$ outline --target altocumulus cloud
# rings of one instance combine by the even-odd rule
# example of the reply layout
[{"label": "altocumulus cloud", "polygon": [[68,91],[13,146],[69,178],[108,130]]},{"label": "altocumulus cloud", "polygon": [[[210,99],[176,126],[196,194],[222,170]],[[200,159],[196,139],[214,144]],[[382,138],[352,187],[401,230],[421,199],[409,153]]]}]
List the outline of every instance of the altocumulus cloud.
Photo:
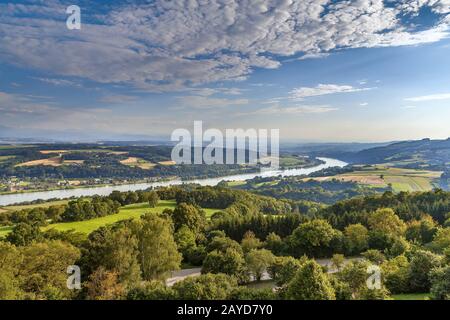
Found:
[{"label": "altocumulus cloud", "polygon": [[[255,68],[279,68],[282,58],[301,54],[307,57],[321,57],[335,50],[353,48],[413,45],[438,41],[450,35],[449,0],[409,0],[393,1],[371,0],[342,1],[318,0],[242,0],[178,1],[156,0],[151,2],[143,1],[88,1],[83,8],[90,7],[82,12],[82,30],[68,31],[65,27],[65,9],[68,1],[56,0],[45,1],[27,0],[0,4],[0,61],[40,70],[58,76],[78,77],[102,83],[123,83],[150,91],[175,91],[213,82],[246,79]],[[418,15],[425,6],[437,17],[435,24],[414,29],[406,17]]]}]

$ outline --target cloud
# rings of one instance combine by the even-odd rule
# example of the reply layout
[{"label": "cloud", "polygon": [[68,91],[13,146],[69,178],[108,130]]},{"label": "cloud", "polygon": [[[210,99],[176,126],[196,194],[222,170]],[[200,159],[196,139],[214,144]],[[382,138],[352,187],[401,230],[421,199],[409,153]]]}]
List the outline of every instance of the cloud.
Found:
[{"label": "cloud", "polygon": [[238,115],[288,115],[309,114],[321,114],[330,112],[338,110],[338,108],[333,107],[326,105],[304,105],[283,107],[276,105],[266,108],[259,109],[255,111],[251,112],[241,113]]},{"label": "cloud", "polygon": [[64,79],[46,78],[32,78],[34,79],[43,82],[51,84],[55,86],[66,86],[81,87],[81,84],[75,81]]},{"label": "cloud", "polygon": [[291,91],[290,94],[291,99],[296,100],[303,100],[304,98],[320,96],[333,94],[344,93],[350,93],[370,90],[373,88],[358,88],[348,85],[324,84],[320,84],[315,87],[303,87],[297,88]]},{"label": "cloud", "polygon": [[360,106],[364,107],[369,105],[369,103],[365,102],[361,103],[360,102]]},{"label": "cloud", "polygon": [[234,99],[220,98],[200,96],[194,95],[184,96],[177,97],[177,101],[179,105],[195,109],[207,109],[222,108],[231,106],[246,105],[249,103],[249,99]]},{"label": "cloud", "polygon": [[[117,3],[107,2],[91,3],[89,10],[82,10],[82,30],[66,30],[65,25],[65,1],[52,0],[48,1],[26,1],[22,3],[0,3],[0,61],[35,69],[60,77],[78,77],[102,83],[121,83],[151,91],[179,91],[208,83],[245,80],[257,68],[271,69],[280,67],[282,59],[301,54],[306,57],[329,54],[335,50],[410,45],[436,42],[449,36],[448,0],[402,0],[398,5],[379,0],[340,1],[316,0],[293,1],[278,0],[241,1],[237,0],[181,1],[157,0],[150,2],[128,0]],[[405,16],[421,13],[419,9],[429,7],[439,18],[437,24],[417,27],[412,26]]]},{"label": "cloud", "polygon": [[444,93],[440,94],[437,94],[421,96],[408,98],[404,99],[406,101],[417,102],[432,101],[441,100],[445,100],[450,99],[450,93]]},{"label": "cloud", "polygon": [[137,97],[133,96],[125,95],[114,95],[110,94],[110,95],[105,96],[100,99],[100,102],[107,103],[114,103],[112,104],[121,103],[126,103],[133,102],[137,100]]}]

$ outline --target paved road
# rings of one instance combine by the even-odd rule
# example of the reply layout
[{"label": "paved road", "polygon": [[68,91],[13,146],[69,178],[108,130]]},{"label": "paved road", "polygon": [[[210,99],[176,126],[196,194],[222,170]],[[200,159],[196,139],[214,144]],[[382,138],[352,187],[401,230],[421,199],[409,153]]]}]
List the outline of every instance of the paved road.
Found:
[{"label": "paved road", "polygon": [[[185,279],[189,277],[195,277],[201,275],[201,268],[193,268],[189,269],[183,269],[178,271],[174,271],[169,279],[166,280],[166,285],[170,287],[176,283]],[[334,273],[337,271],[332,266],[331,259],[316,259],[316,262],[323,266],[327,267],[329,273]],[[263,280],[270,280],[270,277],[268,273],[264,273],[262,279]],[[352,260],[359,259],[361,258],[349,258],[345,261],[346,263]]]}]

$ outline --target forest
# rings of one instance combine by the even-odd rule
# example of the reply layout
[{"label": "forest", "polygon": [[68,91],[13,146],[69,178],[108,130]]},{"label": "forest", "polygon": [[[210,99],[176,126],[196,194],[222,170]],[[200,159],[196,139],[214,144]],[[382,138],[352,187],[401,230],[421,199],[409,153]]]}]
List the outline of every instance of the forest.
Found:
[{"label": "forest", "polygon": [[[389,192],[352,198],[329,205],[270,197],[224,187],[201,187],[194,184],[135,192],[114,192],[110,196],[87,199],[71,199],[66,205],[29,209],[2,215],[2,224],[13,226],[12,231],[0,241],[0,299],[77,299],[100,300],[122,299],[137,300],[219,299],[358,300],[384,300],[406,295],[425,296],[429,299],[450,299],[450,193],[441,190],[396,194]],[[122,206],[145,202],[149,208],[157,208],[159,201],[175,200],[174,208],[150,213],[142,212],[140,218],[128,219],[102,226],[87,235],[76,230],[60,231],[42,225],[68,221],[88,221],[98,216],[115,215]],[[78,265],[81,271],[81,290],[69,290],[66,285],[67,266]],[[170,284],[168,280],[174,271],[187,268],[198,268],[200,275],[185,278]],[[381,285],[375,288],[367,287],[368,270],[375,270],[380,273]],[[207,216],[204,208],[215,208],[215,213]]]}]

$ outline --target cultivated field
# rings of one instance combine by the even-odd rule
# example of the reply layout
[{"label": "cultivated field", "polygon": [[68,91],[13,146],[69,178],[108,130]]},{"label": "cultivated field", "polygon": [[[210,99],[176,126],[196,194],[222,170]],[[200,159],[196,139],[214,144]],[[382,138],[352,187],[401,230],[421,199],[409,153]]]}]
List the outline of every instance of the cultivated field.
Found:
[{"label": "cultivated field", "polygon": [[426,191],[431,190],[436,186],[436,182],[441,176],[442,172],[425,170],[406,169],[383,166],[372,166],[368,167],[362,167],[358,170],[354,172],[328,177],[314,178],[318,180],[323,180],[338,179],[344,181],[352,181],[366,185],[380,187],[386,187],[390,184],[395,192],[407,191],[411,192],[418,191]]},{"label": "cultivated field", "polygon": [[140,158],[134,157],[130,157],[126,159],[119,162],[124,165],[126,165],[132,167],[138,167],[142,169],[147,170],[154,168],[155,164],[152,163]]}]

